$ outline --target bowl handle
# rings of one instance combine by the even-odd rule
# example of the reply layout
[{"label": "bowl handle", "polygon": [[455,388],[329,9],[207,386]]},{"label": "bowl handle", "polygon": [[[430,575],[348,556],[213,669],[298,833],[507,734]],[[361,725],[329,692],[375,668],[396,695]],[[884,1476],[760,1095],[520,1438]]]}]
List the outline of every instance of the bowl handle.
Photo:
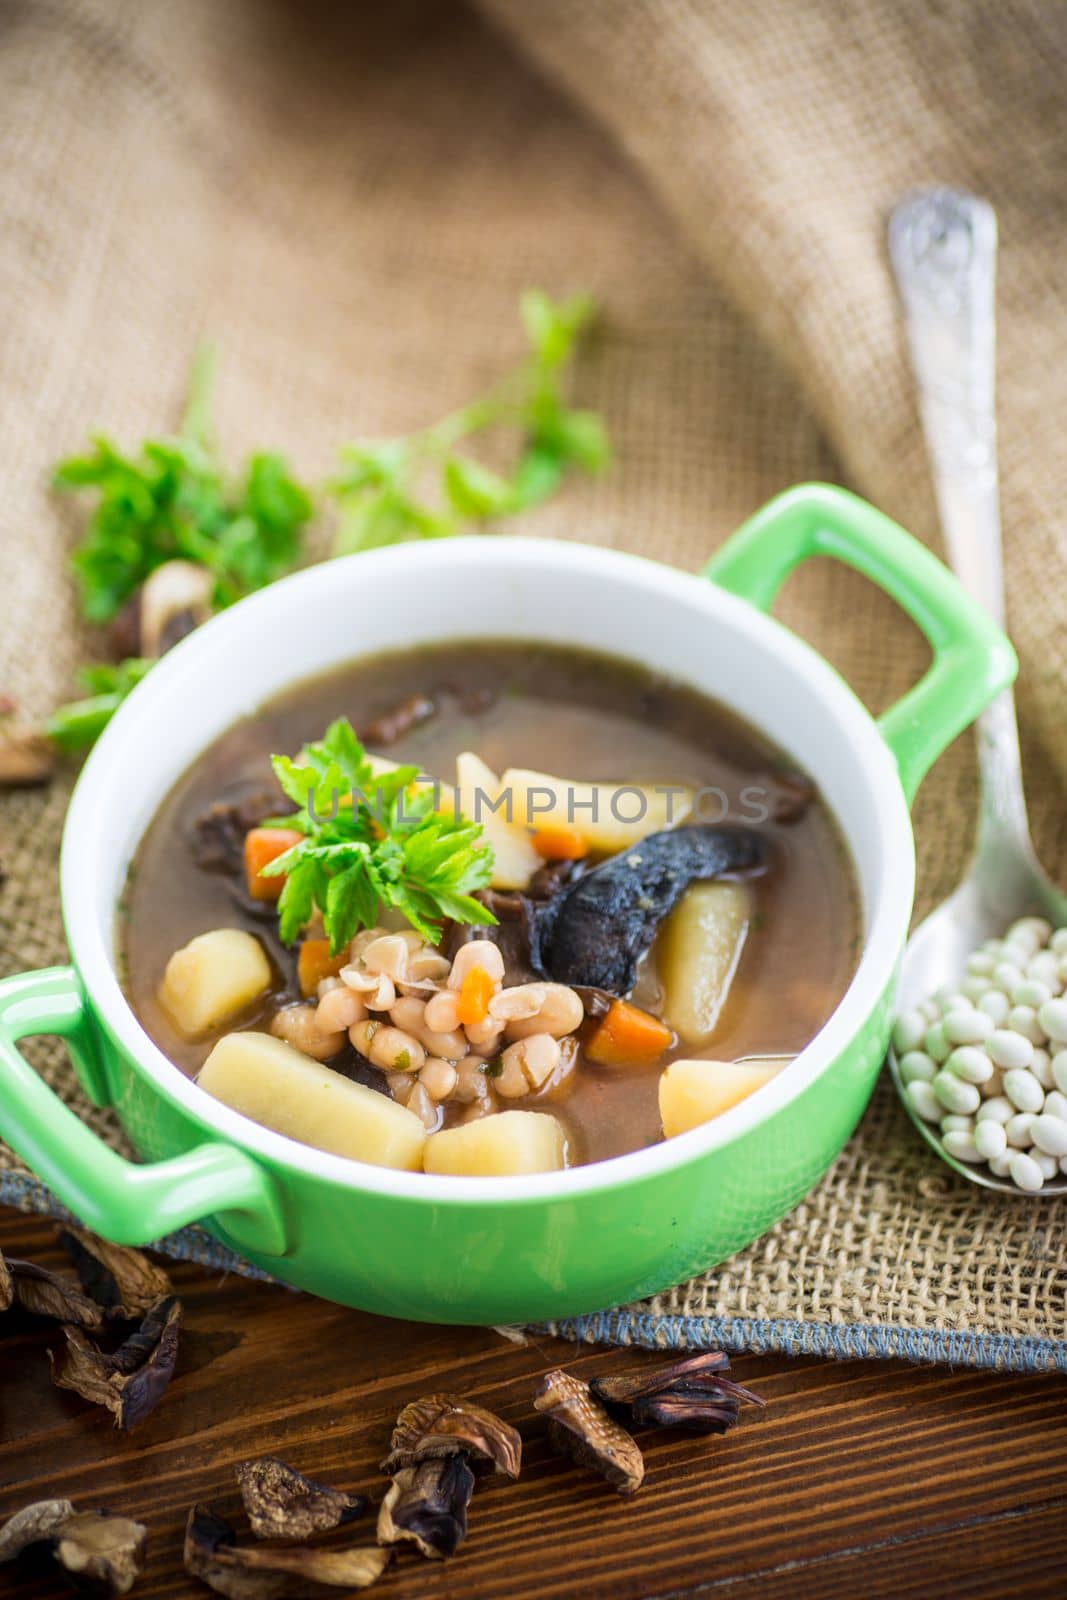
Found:
[{"label": "bowl handle", "polygon": [[150,1243],[191,1222],[222,1213],[228,1237],[237,1245],[266,1256],[283,1255],[287,1246],[283,1215],[272,1181],[249,1155],[226,1142],[206,1141],[176,1157],[144,1164],[129,1162],[112,1150],[58,1098],[16,1048],[16,1040],[32,1035],[59,1035],[66,1041],[81,1077],[91,1088],[104,1082],[98,1035],[80,980],[72,967],[54,967],[10,976],[0,982],[0,1133],[80,1221],[113,1242],[133,1245]]},{"label": "bowl handle", "polygon": [[1017,661],[1008,639],[942,563],[897,524],[852,493],[826,484],[798,486],[773,499],[732,535],[703,569],[703,576],[768,612],[782,583],[799,564],[813,556],[831,556],[858,570],[892,597],[914,621],[929,642],[934,660],[922,679],[877,720],[879,728],[894,757],[909,804],[924,776],[941,752],[1016,675]]}]

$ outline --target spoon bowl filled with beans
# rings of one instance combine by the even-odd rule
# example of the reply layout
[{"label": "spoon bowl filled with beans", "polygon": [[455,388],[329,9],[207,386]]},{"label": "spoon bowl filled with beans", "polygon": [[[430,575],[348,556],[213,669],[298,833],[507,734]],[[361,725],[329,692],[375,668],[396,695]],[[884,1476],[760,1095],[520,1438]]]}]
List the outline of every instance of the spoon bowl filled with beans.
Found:
[{"label": "spoon bowl filled with beans", "polygon": [[957,987],[946,985],[898,1015],[888,1059],[905,1107],[924,1136],[950,1166],[980,1185],[1015,1194],[1067,1194],[1067,927],[1055,929],[1042,917],[1024,917],[1011,925],[1002,939],[990,938],[969,956]]}]

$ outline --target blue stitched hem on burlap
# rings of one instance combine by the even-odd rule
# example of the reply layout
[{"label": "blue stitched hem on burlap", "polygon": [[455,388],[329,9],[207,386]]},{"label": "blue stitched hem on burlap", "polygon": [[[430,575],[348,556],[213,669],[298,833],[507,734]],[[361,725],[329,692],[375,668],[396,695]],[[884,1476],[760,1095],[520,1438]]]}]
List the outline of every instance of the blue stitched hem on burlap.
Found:
[{"label": "blue stitched hem on burlap", "polygon": [[[768,1319],[667,1316],[614,1310],[533,1325],[525,1331],[558,1336],[567,1340],[669,1350],[719,1348],[735,1353],[779,1351],[788,1354],[844,1359],[902,1359],[917,1363],[933,1363],[1011,1371],[1067,1373],[1067,1340],[922,1329],[897,1326]],[[152,1246],[175,1258],[269,1282],[276,1281],[219,1243],[204,1230],[191,1225]],[[69,1220],[71,1215],[42,1183],[24,1173],[0,1172],[0,1201],[24,1211]]]}]

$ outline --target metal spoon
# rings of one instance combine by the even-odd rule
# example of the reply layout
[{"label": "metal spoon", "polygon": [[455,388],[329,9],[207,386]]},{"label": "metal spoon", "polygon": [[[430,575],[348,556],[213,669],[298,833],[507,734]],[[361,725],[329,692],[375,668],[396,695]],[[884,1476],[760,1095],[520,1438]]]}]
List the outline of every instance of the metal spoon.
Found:
[{"label": "metal spoon", "polygon": [[[909,194],[894,208],[889,221],[889,253],[906,319],[907,336],[942,527],[951,565],[967,590],[1003,626],[1004,606],[994,407],[996,217],[986,201],[948,188],[934,188]],[[944,983],[961,980],[968,955],[986,939],[1001,936],[1014,919],[1037,910],[1056,926],[1067,924],[1067,898],[1041,869],[1029,835],[1013,695],[1004,690],[977,721],[977,740],[980,786],[980,813],[976,850],[966,880],[912,934],[903,957],[898,990],[900,1010],[917,1004]],[[890,1067],[900,1098],[925,1139],[952,1168],[977,1184],[1017,1196],[1024,1192],[982,1168],[959,1162],[943,1150],[938,1133],[915,1113],[903,1091],[895,1054],[889,1050]],[[1046,1183],[1038,1194],[1067,1193],[1067,1182]]]}]

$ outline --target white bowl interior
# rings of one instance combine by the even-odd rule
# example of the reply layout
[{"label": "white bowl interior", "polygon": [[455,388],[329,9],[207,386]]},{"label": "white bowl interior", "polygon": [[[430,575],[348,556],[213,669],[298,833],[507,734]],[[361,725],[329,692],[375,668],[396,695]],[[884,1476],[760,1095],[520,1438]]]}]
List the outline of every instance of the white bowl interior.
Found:
[{"label": "white bowl interior", "polygon": [[[166,1093],[245,1146],[363,1187],[459,1198],[529,1194],[609,1184],[715,1147],[790,1097],[855,1034],[884,986],[910,915],[914,867],[910,822],[892,758],[868,715],[834,671],[805,644],[751,607],[713,585],[639,558],[572,544],[506,538],[453,540],[362,554],[305,571],[243,602],[199,630],[164,658],[116,716],[87,763],[70,808],[61,865],[64,908],[74,960],[113,1029]],[[815,777],[845,836],[857,872],[866,944],[854,981],[834,1016],[787,1072],[713,1123],[650,1150],[539,1179],[460,1180],[394,1173],[323,1154],[259,1127],[207,1097],[154,1047],[126,1005],[116,978],[113,955],[114,911],[130,860],[160,801],[203,749],[238,719],[300,680],[367,654],[474,636],[482,626],[487,636],[579,645],[641,662],[712,696],[758,728]]]}]

